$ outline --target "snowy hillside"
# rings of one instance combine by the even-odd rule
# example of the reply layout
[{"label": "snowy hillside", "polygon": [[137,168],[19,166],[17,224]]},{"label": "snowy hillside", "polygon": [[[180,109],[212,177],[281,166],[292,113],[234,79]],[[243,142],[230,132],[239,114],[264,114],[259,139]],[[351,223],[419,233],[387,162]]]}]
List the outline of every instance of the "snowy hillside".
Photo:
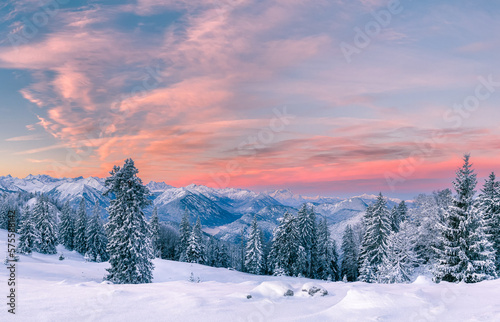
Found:
[{"label": "snowy hillside", "polygon": [[[21,255],[17,267],[17,313],[14,318],[4,308],[0,314],[0,321],[192,321],[406,321],[500,321],[500,280],[483,282],[476,284],[433,284],[428,278],[420,277],[411,284],[389,285],[314,281],[302,278],[261,276],[247,274],[220,268],[155,259],[154,284],[130,285],[114,285],[101,280],[109,263],[86,263],[78,253],[65,251],[60,245],[58,251],[64,253],[66,259],[60,262],[57,255],[43,255],[35,253],[31,256]],[[310,295],[302,290],[305,284],[309,289],[313,285],[328,290],[328,296]],[[0,247],[6,249],[6,230],[0,230]],[[0,277],[4,282],[7,277],[7,269],[1,269]],[[289,289],[293,291],[293,296],[282,296]],[[193,272],[194,282],[188,281]]]}]

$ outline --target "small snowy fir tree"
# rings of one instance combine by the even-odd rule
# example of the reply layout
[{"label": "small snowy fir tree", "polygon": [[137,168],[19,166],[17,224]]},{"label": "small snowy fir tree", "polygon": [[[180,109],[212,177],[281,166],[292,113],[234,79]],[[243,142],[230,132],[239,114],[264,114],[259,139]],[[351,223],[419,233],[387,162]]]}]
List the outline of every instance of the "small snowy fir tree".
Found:
[{"label": "small snowy fir tree", "polygon": [[390,213],[391,231],[394,232],[398,232],[399,230],[399,212],[398,207],[397,205],[393,207]]},{"label": "small snowy fir tree", "polygon": [[154,266],[152,260],[154,259],[148,226],[142,209],[149,204],[149,192],[137,175],[138,171],[132,159],[127,159],[122,168],[115,166],[105,181],[107,189],[104,195],[114,195],[115,199],[111,200],[110,205],[107,209],[109,214],[109,222],[105,225],[108,236],[108,244],[107,251],[110,257],[109,261],[110,265],[106,279],[117,284],[129,284],[152,283]]},{"label": "small snowy fir tree", "polygon": [[415,268],[418,264],[418,259],[414,250],[415,240],[415,228],[406,222],[403,222],[399,227],[399,232],[393,232],[388,236],[386,254],[379,268],[379,282],[384,283],[406,283],[410,281]]},{"label": "small snowy fir tree", "polygon": [[83,197],[80,202],[79,207],[77,213],[77,217],[75,225],[74,249],[81,254],[85,254],[87,251],[86,239],[87,223],[88,219],[87,218],[85,200]]},{"label": "small snowy fir tree", "polygon": [[400,223],[406,221],[408,218],[408,208],[405,201],[403,199],[399,204],[398,206],[399,220]]},{"label": "small snowy fir tree", "polygon": [[23,254],[31,254],[35,246],[38,242],[38,236],[34,224],[33,218],[28,206],[23,209],[22,221],[21,226],[19,232],[19,242],[17,246],[17,252]]},{"label": "small snowy fir tree", "polygon": [[180,228],[180,240],[178,248],[179,257],[179,261],[184,262],[186,261],[186,252],[189,245],[189,241],[191,236],[192,230],[192,228],[189,221],[189,214],[187,210],[185,210],[184,214],[181,221]]},{"label": "small snowy fir tree", "polygon": [[254,217],[253,221],[251,226],[250,235],[247,242],[246,249],[245,267],[247,272],[259,275],[263,273],[264,269],[264,256],[263,249],[261,232],[258,226],[256,217]]},{"label": "small snowy fir tree", "polygon": [[478,199],[478,208],[483,214],[486,227],[485,231],[488,235],[490,241],[496,254],[495,259],[495,265],[498,273],[500,270],[500,182],[497,182],[495,174],[491,173],[489,177],[486,181]]},{"label": "small snowy fir tree", "polygon": [[329,239],[328,248],[328,257],[327,255],[328,260],[330,275],[329,273],[328,280],[331,281],[339,281],[341,276],[340,274],[339,259],[337,244],[335,240]]},{"label": "small snowy fir tree", "polygon": [[37,241],[36,248],[38,252],[45,254],[57,254],[56,248],[57,242],[55,219],[52,213],[49,208],[48,202],[46,196],[42,195],[38,200],[34,207],[33,212],[34,217],[35,221],[35,226],[37,229]]},{"label": "small snowy fir tree", "polygon": [[59,242],[63,245],[69,250],[74,250],[75,228],[75,219],[69,204],[67,201],[62,208],[61,221],[59,227]]},{"label": "small snowy fir tree", "polygon": [[358,248],[355,239],[354,233],[352,228],[349,224],[345,229],[342,240],[341,251],[342,255],[341,270],[341,276],[347,280],[345,281],[353,282],[357,280],[358,276]]},{"label": "small snowy fir tree", "polygon": [[474,197],[477,183],[476,175],[470,162],[470,155],[464,155],[464,164],[457,172],[457,177],[454,183],[456,194],[451,205],[445,215],[445,223],[440,225],[441,233],[440,238],[443,244],[443,249],[438,250],[438,262],[434,273],[436,281],[460,282],[473,283],[478,282],[496,277],[494,262],[495,258],[493,247],[485,232],[486,226],[482,215],[475,205]]},{"label": "small snowy fir tree", "polygon": [[87,238],[86,243],[87,247],[87,251],[86,253],[90,261],[99,262],[108,260],[108,254],[106,250],[107,246],[107,236],[101,219],[100,212],[99,201],[96,201],[95,208],[94,206],[93,214],[88,221],[86,236]]},{"label": "small snowy fir tree", "polygon": [[198,218],[190,237],[189,242],[188,248],[187,248],[185,257],[187,262],[192,263],[204,264],[206,262],[205,257],[204,251],[203,242],[200,219]]},{"label": "small snowy fir tree", "polygon": [[160,232],[160,227],[158,213],[157,207],[154,207],[152,215],[149,224],[149,226],[151,237],[153,252],[156,258],[161,258],[161,253]]},{"label": "small snowy fir tree", "polygon": [[240,271],[242,272],[246,272],[245,264],[246,250],[246,243],[247,245],[246,238],[246,227],[242,227],[241,232],[240,230],[239,246],[240,256],[239,260],[240,264]]},{"label": "small snowy fir tree", "polygon": [[226,245],[222,244],[218,249],[217,255],[216,258],[216,267],[223,267],[227,268],[230,267],[230,263],[231,261],[228,248],[227,249]]},{"label": "small snowy fir tree", "polygon": [[387,208],[386,201],[381,193],[380,193],[375,204],[367,212],[365,219],[365,233],[363,239],[360,255],[360,260],[361,264],[359,280],[366,282],[371,282],[375,281],[373,277],[377,274],[378,268],[385,256],[387,244],[387,239],[391,231],[390,218],[390,214]]},{"label": "small snowy fir tree", "polygon": [[404,200],[402,201],[392,209],[390,217],[391,221],[391,230],[394,232],[398,232],[400,228],[399,225],[407,219],[408,211],[408,209]]}]

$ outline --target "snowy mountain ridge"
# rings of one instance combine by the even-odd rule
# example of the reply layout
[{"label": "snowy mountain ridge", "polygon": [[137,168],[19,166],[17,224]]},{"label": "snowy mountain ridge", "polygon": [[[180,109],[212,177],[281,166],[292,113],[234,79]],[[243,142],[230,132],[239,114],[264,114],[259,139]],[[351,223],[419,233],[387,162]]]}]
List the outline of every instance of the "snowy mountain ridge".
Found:
[{"label": "snowy mountain ridge", "polygon": [[[151,181],[146,185],[151,192],[151,205],[144,210],[147,216],[151,214],[153,207],[157,207],[160,220],[179,223],[184,212],[188,211],[193,222],[199,216],[204,227],[216,233],[217,237],[227,240],[235,240],[244,228],[248,227],[253,217],[257,216],[266,236],[270,236],[278,221],[286,211],[296,213],[299,207],[305,203],[314,208],[318,215],[327,218],[328,223],[332,226],[359,216],[378,196],[372,195],[365,195],[345,199],[319,196],[313,197],[302,196],[294,193],[288,189],[284,189],[268,192],[255,192],[247,189],[229,188],[220,189],[194,184],[184,187],[174,187],[164,182]],[[86,201],[87,209],[90,213],[94,204],[98,201],[106,215],[104,209],[110,204],[110,197],[102,194],[107,190],[104,184],[105,179],[95,177],[55,178],[45,175],[30,175],[22,179],[9,176],[0,177],[0,193],[24,192],[31,193],[43,193],[60,203],[69,202],[73,209],[77,207],[83,197]],[[398,199],[387,199],[390,207],[397,203]]]}]

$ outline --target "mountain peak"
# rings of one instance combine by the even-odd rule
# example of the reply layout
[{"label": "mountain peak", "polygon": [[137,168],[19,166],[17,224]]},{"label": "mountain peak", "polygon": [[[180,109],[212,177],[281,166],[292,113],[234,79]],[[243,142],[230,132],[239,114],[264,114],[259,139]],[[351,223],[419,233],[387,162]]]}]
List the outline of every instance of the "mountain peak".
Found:
[{"label": "mountain peak", "polygon": [[161,182],[151,181],[145,186],[151,191],[166,191],[166,190],[174,188],[173,186],[169,185],[164,182]]}]

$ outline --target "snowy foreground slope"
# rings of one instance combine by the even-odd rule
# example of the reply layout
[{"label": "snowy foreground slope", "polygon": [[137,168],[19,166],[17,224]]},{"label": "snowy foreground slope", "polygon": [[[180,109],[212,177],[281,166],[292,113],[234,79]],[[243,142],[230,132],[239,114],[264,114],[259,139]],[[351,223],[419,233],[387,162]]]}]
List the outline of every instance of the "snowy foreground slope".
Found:
[{"label": "snowy foreground slope", "polygon": [[[299,278],[256,276],[233,271],[191,264],[160,260],[155,261],[154,283],[143,285],[113,285],[102,281],[107,263],[86,263],[80,255],[73,252],[64,252],[66,259],[60,262],[57,255],[43,255],[36,253],[31,256],[20,256],[20,261],[17,265],[17,313],[15,317],[8,313],[5,303],[0,310],[0,321],[376,321],[500,321],[500,280],[471,285],[442,283],[438,285],[421,276],[413,284],[397,285],[379,285],[359,283],[328,283]],[[312,283],[328,289],[328,296],[310,296],[301,290],[305,283]],[[2,297],[7,296],[7,271],[4,267],[0,272]],[[6,231],[0,230],[0,249],[6,249]],[[296,293],[291,297],[281,296],[288,287]],[[188,282],[191,272],[200,282]],[[65,250],[60,246],[59,251]]]}]

